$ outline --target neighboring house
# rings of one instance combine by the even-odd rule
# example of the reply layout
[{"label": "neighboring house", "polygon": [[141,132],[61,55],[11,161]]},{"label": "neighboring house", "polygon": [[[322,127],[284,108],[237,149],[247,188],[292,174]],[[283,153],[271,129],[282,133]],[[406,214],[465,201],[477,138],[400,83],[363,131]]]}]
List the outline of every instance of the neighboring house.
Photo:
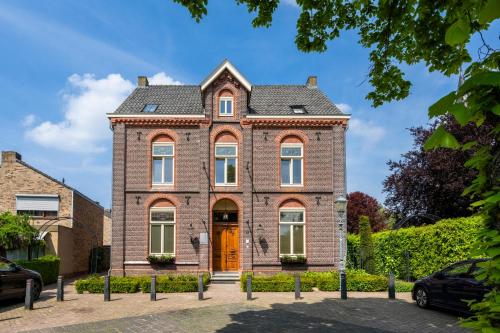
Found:
[{"label": "neighboring house", "polygon": [[[115,275],[169,271],[208,272],[231,271],[240,273],[244,271],[266,272],[286,270],[296,267],[282,264],[280,259],[284,256],[307,257],[307,264],[299,267],[311,270],[328,270],[338,268],[338,218],[334,210],[334,199],[345,192],[345,137],[349,116],[341,112],[317,87],[316,77],[309,77],[306,85],[253,85],[225,60],[199,85],[149,85],[146,77],[139,77],[138,86],[116,111],[108,115],[113,129],[112,271]],[[146,258],[151,255],[175,255],[175,265],[149,265]]]},{"label": "neighboring house", "polygon": [[111,244],[111,228],[112,224],[111,215],[111,210],[109,209],[105,209],[104,212],[103,231],[103,245],[106,246],[110,246]]},{"label": "neighboring house", "polygon": [[[103,219],[104,209],[97,203],[64,183],[51,177],[22,161],[21,155],[12,151],[3,151],[2,156],[2,162],[0,166],[0,212],[8,211],[19,214],[29,214],[35,227],[39,229],[41,236],[45,241],[45,254],[53,254],[61,257],[60,275],[72,275],[89,271],[91,250],[97,246],[102,246],[103,238]],[[13,257],[27,256],[21,251],[12,251],[7,255]]]}]

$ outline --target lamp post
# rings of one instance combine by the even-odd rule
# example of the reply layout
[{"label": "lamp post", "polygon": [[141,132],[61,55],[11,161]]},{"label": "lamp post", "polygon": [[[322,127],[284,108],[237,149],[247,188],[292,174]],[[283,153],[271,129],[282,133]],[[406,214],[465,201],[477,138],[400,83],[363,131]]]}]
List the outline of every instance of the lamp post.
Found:
[{"label": "lamp post", "polygon": [[340,262],[339,260],[340,282],[340,287],[341,299],[347,299],[346,281],[345,264],[344,241],[344,228],[345,218],[347,207],[347,199],[342,195],[336,199],[335,204],[335,208],[338,214],[339,239],[339,254]]}]

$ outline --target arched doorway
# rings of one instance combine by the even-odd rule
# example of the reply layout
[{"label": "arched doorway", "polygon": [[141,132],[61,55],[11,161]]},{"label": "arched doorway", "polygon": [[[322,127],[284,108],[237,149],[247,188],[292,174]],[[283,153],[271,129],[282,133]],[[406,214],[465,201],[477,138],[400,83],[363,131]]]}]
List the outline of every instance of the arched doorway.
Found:
[{"label": "arched doorway", "polygon": [[221,199],[213,206],[213,229],[212,242],[213,250],[213,271],[238,271],[239,267],[239,239],[238,216],[238,207],[232,200],[226,199]]}]

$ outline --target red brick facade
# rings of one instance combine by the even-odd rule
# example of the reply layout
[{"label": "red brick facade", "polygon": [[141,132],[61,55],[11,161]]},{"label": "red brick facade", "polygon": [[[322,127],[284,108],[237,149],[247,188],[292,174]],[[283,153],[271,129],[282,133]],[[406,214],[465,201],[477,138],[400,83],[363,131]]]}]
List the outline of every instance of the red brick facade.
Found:
[{"label": "red brick facade", "polygon": [[[341,118],[296,120],[291,117],[280,119],[265,119],[247,118],[248,92],[230,73],[224,72],[202,92],[205,114],[201,119],[182,117],[167,119],[150,115],[132,118],[122,117],[111,118],[114,133],[113,161],[112,271],[116,276],[168,271],[204,272],[213,270],[211,236],[213,221],[213,207],[220,199],[231,199],[238,208],[239,244],[239,271],[269,272],[290,269],[281,264],[279,253],[279,210],[282,205],[292,207],[300,205],[305,209],[305,243],[307,262],[305,268],[312,270],[334,270],[338,265],[337,217],[334,213],[334,199],[345,192],[344,135],[348,120]],[[176,209],[176,264],[160,267],[152,266],[145,260],[149,253],[149,208],[159,199],[168,200]],[[167,135],[175,144],[174,186],[157,187],[151,185],[151,142],[159,135]],[[290,137],[303,143],[303,187],[282,187],[280,180],[280,143]],[[224,142],[233,136],[238,145],[237,186],[215,186],[214,146],[219,137]],[[230,94],[234,97],[233,117],[219,117],[219,96]],[[193,236],[201,241],[203,232],[208,234],[208,244],[192,242]]]}]

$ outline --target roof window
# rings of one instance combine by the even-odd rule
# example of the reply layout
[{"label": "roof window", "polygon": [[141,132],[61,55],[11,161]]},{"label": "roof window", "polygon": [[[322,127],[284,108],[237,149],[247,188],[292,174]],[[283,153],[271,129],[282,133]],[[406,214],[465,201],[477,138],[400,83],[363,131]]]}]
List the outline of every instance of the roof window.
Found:
[{"label": "roof window", "polygon": [[294,106],[290,106],[290,107],[292,110],[294,114],[302,114],[306,113],[306,111],[303,105],[292,105]]},{"label": "roof window", "polygon": [[144,108],[143,107],[143,112],[146,112],[151,113],[156,111],[159,105],[157,104],[146,104]]}]

